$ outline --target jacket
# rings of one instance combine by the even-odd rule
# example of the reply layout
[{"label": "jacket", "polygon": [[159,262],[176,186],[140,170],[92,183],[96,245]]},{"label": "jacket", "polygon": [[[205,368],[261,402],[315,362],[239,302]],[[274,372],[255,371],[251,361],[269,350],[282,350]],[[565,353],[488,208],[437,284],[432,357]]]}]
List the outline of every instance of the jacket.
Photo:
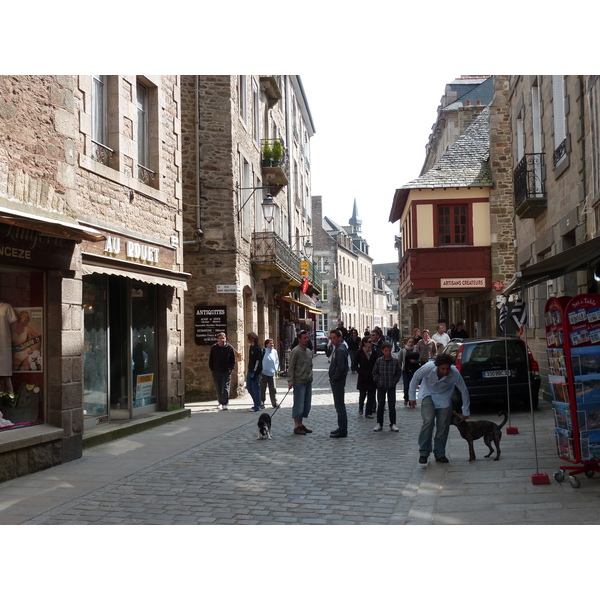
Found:
[{"label": "jacket", "polygon": [[353,369],[357,371],[357,390],[376,390],[376,385],[373,379],[373,369],[378,357],[376,351],[371,351],[369,358],[362,347],[356,354],[352,365]]},{"label": "jacket", "polygon": [[250,350],[248,366],[248,373],[256,378],[259,376],[262,370],[262,361],[263,355],[262,348],[257,344],[250,346]]},{"label": "jacket", "polygon": [[388,389],[395,388],[401,376],[401,370],[399,361],[396,358],[392,357],[387,361],[384,356],[380,356],[376,362],[373,371],[373,378],[376,384],[377,388],[384,389]]},{"label": "jacket", "polygon": [[233,347],[228,343],[221,347],[217,342],[211,346],[209,357],[209,368],[211,371],[222,372],[232,372],[235,367],[236,360],[235,359],[235,353]]},{"label": "jacket", "polygon": [[288,383],[292,384],[299,383],[309,383],[313,381],[313,371],[312,367],[313,351],[308,348],[298,344],[290,353],[287,375]]},{"label": "jacket", "polygon": [[279,369],[279,359],[277,351],[273,348],[265,348],[264,351],[262,361],[262,374],[266,376],[274,376]]},{"label": "jacket", "polygon": [[348,351],[346,346],[342,342],[340,345],[335,348],[332,354],[329,369],[329,378],[331,384],[345,384],[346,378],[348,371]]}]

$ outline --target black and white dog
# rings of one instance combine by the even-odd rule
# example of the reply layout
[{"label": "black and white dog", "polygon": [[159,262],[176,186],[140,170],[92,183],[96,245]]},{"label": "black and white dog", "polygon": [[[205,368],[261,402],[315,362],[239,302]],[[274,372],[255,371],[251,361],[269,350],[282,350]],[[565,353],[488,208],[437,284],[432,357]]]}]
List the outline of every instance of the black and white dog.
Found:
[{"label": "black and white dog", "polygon": [[262,413],[258,420],[258,439],[272,439],[271,432],[271,416],[267,413]]}]

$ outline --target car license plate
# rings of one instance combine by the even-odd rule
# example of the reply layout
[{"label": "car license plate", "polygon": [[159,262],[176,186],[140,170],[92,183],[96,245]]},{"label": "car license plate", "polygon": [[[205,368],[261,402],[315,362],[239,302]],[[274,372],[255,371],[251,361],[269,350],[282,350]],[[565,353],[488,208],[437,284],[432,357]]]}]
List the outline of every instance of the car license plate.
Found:
[{"label": "car license plate", "polygon": [[501,377],[512,376],[513,374],[511,370],[496,370],[494,371],[484,371],[481,375],[485,378],[494,378]]}]

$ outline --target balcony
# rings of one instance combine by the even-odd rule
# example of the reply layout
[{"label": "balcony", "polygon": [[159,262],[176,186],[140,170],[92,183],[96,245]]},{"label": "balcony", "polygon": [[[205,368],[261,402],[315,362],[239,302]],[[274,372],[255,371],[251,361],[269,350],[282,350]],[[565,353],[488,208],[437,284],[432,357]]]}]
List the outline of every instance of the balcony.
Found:
[{"label": "balcony", "polygon": [[267,100],[267,104],[270,110],[276,105],[278,101],[282,99],[282,94],[280,90],[280,86],[277,78],[273,76],[261,76],[260,79],[261,90],[264,92]]},{"label": "balcony", "polygon": [[523,158],[517,166],[514,172],[514,184],[515,212],[521,219],[530,218],[535,218],[544,212],[547,208],[547,197],[544,185],[545,176],[544,153],[536,153],[534,154],[525,154]]},{"label": "balcony", "polygon": [[[478,293],[488,291],[491,287],[491,247],[456,246],[455,247],[417,248],[409,249],[404,255],[400,264],[400,295],[403,299],[412,298],[424,293],[440,293],[450,296],[456,293],[463,295],[474,292]],[[454,280],[460,280],[455,288],[447,287],[442,285],[442,280]]]},{"label": "balcony", "polygon": [[[251,261],[261,279],[278,278],[288,288],[300,288],[304,279],[301,273],[301,260],[281,238],[273,232],[253,232]],[[322,289],[322,282],[321,275],[312,263],[308,260],[309,266],[308,272],[309,286],[308,294],[311,290],[315,293],[320,294]]]},{"label": "balcony", "polygon": [[270,186],[272,195],[277,195],[284,187],[288,185],[288,156],[282,139],[263,139],[261,142],[262,154],[261,152],[262,172],[264,184]]}]

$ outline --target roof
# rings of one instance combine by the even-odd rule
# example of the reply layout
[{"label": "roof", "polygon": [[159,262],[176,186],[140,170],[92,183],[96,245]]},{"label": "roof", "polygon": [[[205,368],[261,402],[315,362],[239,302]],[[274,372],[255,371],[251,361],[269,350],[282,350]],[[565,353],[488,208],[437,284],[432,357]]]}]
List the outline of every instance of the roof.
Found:
[{"label": "roof", "polygon": [[[457,99],[441,109],[443,111],[455,110],[460,107],[471,105],[487,105],[491,103],[494,95],[494,80],[492,76],[481,78],[472,77],[453,81],[450,85],[459,95]],[[461,86],[467,88],[463,93]]]},{"label": "roof", "polygon": [[411,189],[461,188],[470,187],[492,187],[492,180],[489,165],[489,108],[485,107],[481,113],[432,168],[418,178],[411,181],[396,191],[389,219],[393,223],[400,219]]}]

